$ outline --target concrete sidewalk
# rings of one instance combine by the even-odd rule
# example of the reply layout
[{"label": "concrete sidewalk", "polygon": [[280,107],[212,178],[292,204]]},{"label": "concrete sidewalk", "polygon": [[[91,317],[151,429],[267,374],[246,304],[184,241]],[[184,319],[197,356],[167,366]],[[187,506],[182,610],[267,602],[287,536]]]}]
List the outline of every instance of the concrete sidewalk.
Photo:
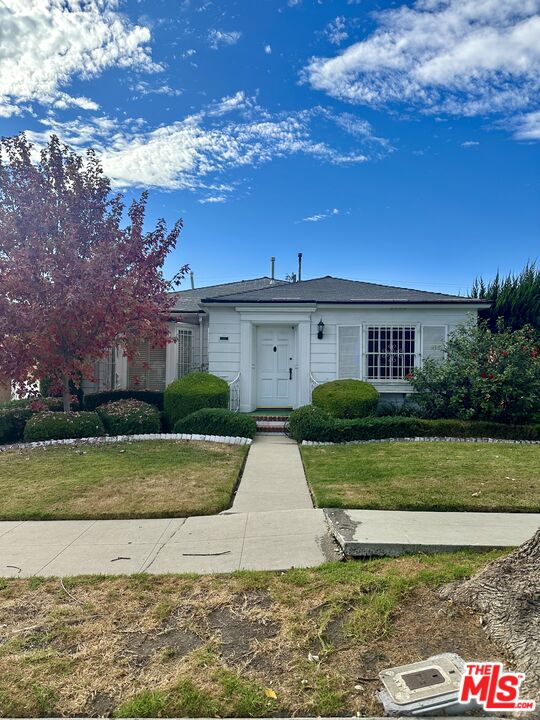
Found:
[{"label": "concrete sidewalk", "polygon": [[333,535],[347,557],[392,556],[416,552],[445,552],[468,548],[476,550],[485,550],[518,546],[534,535],[540,525],[540,514],[526,513],[444,512],[388,511],[364,510],[325,510],[326,515]]},{"label": "concrete sidewalk", "polygon": [[331,540],[322,510],[309,509],[274,512],[247,513],[178,519],[99,521],[52,521],[0,522],[0,577],[61,576],[88,574],[118,575],[145,572],[157,574],[174,573],[223,573],[238,570],[284,570],[293,567],[311,567],[339,558],[335,543]]},{"label": "concrete sidewalk", "polygon": [[283,435],[270,434],[257,436],[250,449],[242,479],[231,510],[225,512],[253,512],[301,509],[312,509],[313,505],[306,479],[300,454],[297,443]]}]

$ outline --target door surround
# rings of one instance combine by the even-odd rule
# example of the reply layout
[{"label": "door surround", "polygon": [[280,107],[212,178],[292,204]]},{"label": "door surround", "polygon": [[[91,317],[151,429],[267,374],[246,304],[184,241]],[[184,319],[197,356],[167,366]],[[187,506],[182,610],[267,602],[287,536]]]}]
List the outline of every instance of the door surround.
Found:
[{"label": "door surround", "polygon": [[294,307],[284,308],[253,306],[255,307],[235,307],[240,316],[240,412],[251,412],[257,408],[256,370],[256,345],[257,327],[263,326],[284,327],[282,326],[294,327],[295,343],[295,366],[292,371],[296,373],[295,395],[292,399],[292,408],[310,403],[310,365],[311,317],[316,307],[302,308]]}]

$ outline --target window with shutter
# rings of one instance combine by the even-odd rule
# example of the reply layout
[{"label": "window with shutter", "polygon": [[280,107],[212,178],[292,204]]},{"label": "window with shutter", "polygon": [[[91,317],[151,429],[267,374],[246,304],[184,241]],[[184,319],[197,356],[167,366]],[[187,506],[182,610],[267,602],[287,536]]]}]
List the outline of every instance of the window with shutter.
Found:
[{"label": "window with shutter", "polygon": [[360,326],[338,326],[338,377],[342,379],[351,378],[358,379],[361,377],[360,346],[360,340],[361,330]]},{"label": "window with shutter", "polygon": [[128,379],[129,389],[150,390],[162,391],[165,387],[166,348],[153,347],[147,342],[141,344],[133,360],[129,362],[128,369]]},{"label": "window with shutter", "polygon": [[178,350],[178,378],[180,378],[192,371],[193,367],[193,331],[189,329],[178,328],[177,334]]},{"label": "window with shutter", "polygon": [[423,343],[423,359],[430,358],[436,360],[440,360],[444,358],[444,353],[443,346],[446,341],[447,330],[446,326],[428,326],[424,325],[422,329]]}]

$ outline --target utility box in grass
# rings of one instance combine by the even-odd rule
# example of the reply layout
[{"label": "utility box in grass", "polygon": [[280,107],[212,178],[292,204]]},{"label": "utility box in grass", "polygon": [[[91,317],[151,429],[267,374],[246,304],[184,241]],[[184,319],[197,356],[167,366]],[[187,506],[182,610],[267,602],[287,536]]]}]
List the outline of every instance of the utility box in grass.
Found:
[{"label": "utility box in grass", "polygon": [[465,669],[465,662],[459,655],[452,653],[444,653],[419,662],[387,669],[380,672],[379,675],[384,687],[378,695],[387,714],[391,716],[452,715],[462,715],[479,708],[478,703],[461,704],[458,700],[461,682]]}]

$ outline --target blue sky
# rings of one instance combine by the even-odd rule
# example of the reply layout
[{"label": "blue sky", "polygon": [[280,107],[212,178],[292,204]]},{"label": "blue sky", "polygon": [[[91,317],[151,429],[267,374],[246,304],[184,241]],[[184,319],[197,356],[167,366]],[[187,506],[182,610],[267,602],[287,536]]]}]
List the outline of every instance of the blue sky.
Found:
[{"label": "blue sky", "polygon": [[326,274],[449,292],[466,292],[476,275],[519,270],[527,260],[538,258],[540,245],[540,0],[420,0],[408,3],[359,0],[2,0],[0,24],[4,31],[0,53],[0,133],[6,136],[25,129],[38,147],[53,131],[74,148],[96,147],[108,174],[128,198],[150,188],[149,221],[163,215],[171,224],[181,215],[186,223],[177,250],[168,259],[167,274],[189,262],[200,285],[268,274],[270,255],[276,255],[279,277],[295,270],[297,252],[303,251],[305,278]]}]

